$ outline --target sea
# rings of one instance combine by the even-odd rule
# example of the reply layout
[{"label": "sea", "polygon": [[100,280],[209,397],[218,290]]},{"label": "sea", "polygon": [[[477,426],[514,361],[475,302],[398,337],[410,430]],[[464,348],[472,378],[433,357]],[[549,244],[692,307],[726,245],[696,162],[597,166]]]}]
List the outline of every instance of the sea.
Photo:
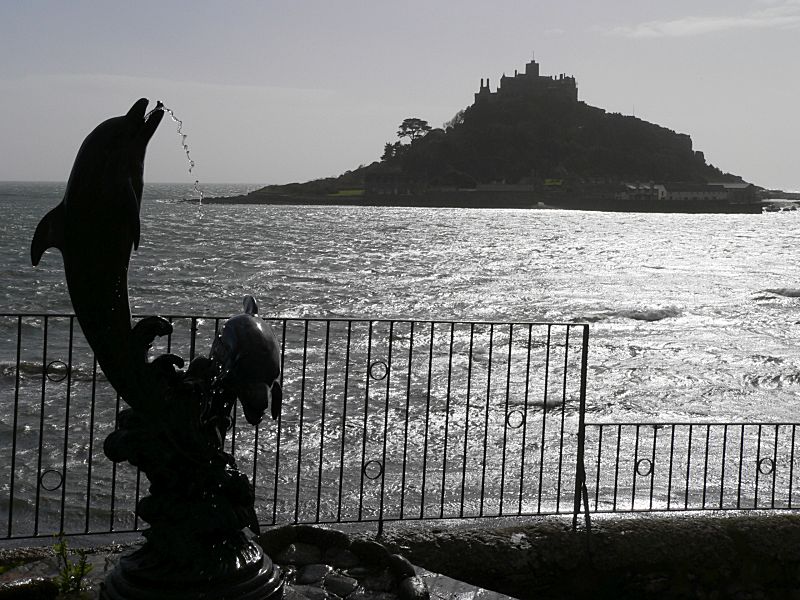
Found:
[{"label": "sea", "polygon": [[[282,317],[338,317],[429,320],[586,322],[590,324],[588,402],[597,413],[618,418],[687,418],[791,421],[800,409],[800,275],[797,265],[800,212],[774,212],[757,215],[642,214],[552,210],[219,205],[184,202],[196,197],[193,184],[146,184],[141,212],[141,244],[130,260],[129,285],[132,312],[139,314],[236,315],[246,293],[258,299],[261,314]],[[39,219],[61,200],[65,185],[61,183],[0,182],[0,312],[72,313],[58,250],[49,250],[35,269],[29,262],[30,241]],[[260,187],[256,185],[203,185],[207,197],[239,194]]]},{"label": "sea", "polygon": [[[141,243],[130,259],[129,286],[132,312],[139,315],[231,315],[239,313],[246,293],[257,298],[261,316],[288,318],[408,319],[412,320],[589,323],[587,411],[596,422],[797,422],[800,406],[800,277],[797,260],[800,211],[741,215],[644,214],[554,210],[239,205],[199,204],[193,184],[145,184],[141,213]],[[65,183],[0,182],[0,314],[72,312],[59,251],[49,250],[35,269],[30,263],[30,242],[38,222],[63,196]],[[6,318],[0,331],[1,391],[13,393],[15,320]],[[241,194],[261,186],[241,184],[203,184],[205,197]],[[36,449],[36,422],[31,422],[31,453]],[[10,423],[1,422],[0,435],[10,437]]]}]

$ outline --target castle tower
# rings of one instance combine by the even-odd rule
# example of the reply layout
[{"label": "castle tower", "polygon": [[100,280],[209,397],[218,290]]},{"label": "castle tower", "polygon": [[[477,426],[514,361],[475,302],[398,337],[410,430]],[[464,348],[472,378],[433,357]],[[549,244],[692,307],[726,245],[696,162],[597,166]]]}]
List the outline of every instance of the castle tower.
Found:
[{"label": "castle tower", "polygon": [[479,90],[474,96],[474,100],[476,104],[480,101],[487,100],[491,94],[490,87],[490,82],[489,78],[486,78],[485,85],[482,77]]},{"label": "castle tower", "polygon": [[538,77],[540,75],[539,68],[539,64],[533,59],[528,63],[526,64],[525,69],[525,75],[528,76]]}]

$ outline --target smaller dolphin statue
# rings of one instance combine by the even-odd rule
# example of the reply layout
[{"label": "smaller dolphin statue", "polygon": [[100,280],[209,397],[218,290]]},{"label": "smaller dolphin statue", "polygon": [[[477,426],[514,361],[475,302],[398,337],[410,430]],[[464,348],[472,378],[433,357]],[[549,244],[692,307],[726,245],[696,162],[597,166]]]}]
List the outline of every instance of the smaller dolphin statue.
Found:
[{"label": "smaller dolphin statue", "polygon": [[257,304],[253,297],[248,295],[243,299],[244,313],[230,318],[225,324],[220,335],[213,342],[209,358],[217,364],[220,374],[217,379],[217,384],[228,394],[240,400],[247,422],[253,425],[259,424],[267,407],[273,419],[277,419],[280,414],[282,401],[282,391],[279,379],[281,374],[281,355],[279,346],[271,328],[259,317]]}]

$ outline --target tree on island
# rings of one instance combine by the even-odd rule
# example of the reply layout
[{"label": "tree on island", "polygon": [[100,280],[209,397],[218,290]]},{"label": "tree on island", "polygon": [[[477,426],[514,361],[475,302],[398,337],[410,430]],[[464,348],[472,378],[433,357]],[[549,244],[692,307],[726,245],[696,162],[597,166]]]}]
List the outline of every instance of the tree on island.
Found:
[{"label": "tree on island", "polygon": [[406,154],[411,144],[404,144],[402,142],[403,138],[408,138],[411,143],[425,136],[432,128],[426,120],[415,118],[406,118],[399,126],[397,133],[399,141],[393,143],[387,142],[384,147],[384,152],[380,160],[384,162],[400,158]]},{"label": "tree on island", "polygon": [[381,161],[388,161],[393,159],[402,156],[404,152],[410,146],[404,145],[400,141],[393,143],[387,142],[384,147],[384,152],[381,157]]},{"label": "tree on island", "polygon": [[413,143],[416,140],[426,135],[432,129],[426,120],[415,118],[406,118],[400,125],[397,134],[398,138],[402,139],[406,137]]}]

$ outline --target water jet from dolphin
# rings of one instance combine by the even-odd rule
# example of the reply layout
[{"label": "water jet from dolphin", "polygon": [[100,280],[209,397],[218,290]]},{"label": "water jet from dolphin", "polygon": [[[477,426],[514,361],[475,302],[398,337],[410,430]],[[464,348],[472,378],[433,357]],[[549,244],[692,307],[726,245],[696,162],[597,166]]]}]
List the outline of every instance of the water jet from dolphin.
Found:
[{"label": "water jet from dolphin", "polygon": [[[172,120],[177,124],[177,132],[181,139],[181,145],[185,153],[188,165],[188,174],[194,175],[193,171],[196,165],[194,161],[191,157],[190,150],[187,141],[188,135],[183,132],[183,121],[176,116],[173,110],[167,107],[159,100],[156,105],[147,115],[148,118],[154,111],[162,111],[169,115]],[[193,191],[197,194],[199,201],[198,207],[202,210],[202,202],[204,198],[204,192],[200,186],[199,179],[195,178]]]}]

